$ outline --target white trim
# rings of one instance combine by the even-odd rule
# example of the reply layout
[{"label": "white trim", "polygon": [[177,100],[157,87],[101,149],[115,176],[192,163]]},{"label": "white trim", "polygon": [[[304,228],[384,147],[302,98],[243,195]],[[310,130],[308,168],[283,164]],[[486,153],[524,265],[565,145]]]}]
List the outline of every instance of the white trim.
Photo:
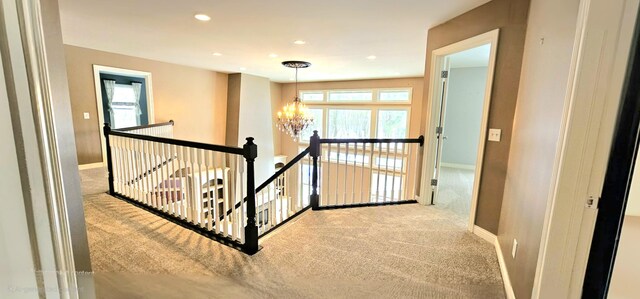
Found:
[{"label": "white trim", "polygon": [[96,101],[98,114],[100,138],[102,155],[102,162],[106,167],[106,146],[102,132],[102,128],[105,122],[104,121],[102,103],[102,98],[100,78],[100,73],[105,73],[109,74],[122,75],[133,77],[137,77],[145,79],[146,92],[147,98],[147,111],[149,124],[155,123],[153,94],[152,91],[152,74],[149,72],[140,71],[118,68],[93,64],[94,80],[94,86],[96,97]]},{"label": "white trim", "polygon": [[464,164],[452,163],[448,163],[442,162],[441,165],[443,167],[460,169],[471,170],[475,170],[476,168],[476,166],[474,165]]},{"label": "white trim", "polygon": [[639,0],[581,0],[577,21],[576,36],[559,140],[551,188],[544,221],[532,298],[580,298],[597,210],[584,207],[588,196],[600,197],[622,90]]},{"label": "white trim", "polygon": [[492,244],[494,244],[498,241],[496,235],[476,225],[474,225],[473,230],[472,232],[486,241]]},{"label": "white trim", "polygon": [[96,162],[98,163],[93,163],[78,165],[78,169],[81,170],[91,169],[100,168],[104,167],[104,163],[100,162]]},{"label": "white trim", "polygon": [[[303,100],[305,104],[326,105],[403,105],[411,105],[413,101],[413,87],[380,87],[376,88],[350,88],[328,89],[321,89],[299,90],[298,95],[301,99],[303,93],[322,93],[324,99],[320,100]],[[332,92],[371,92],[372,96],[372,100],[350,101],[329,101],[329,95]],[[408,99],[403,101],[382,101],[379,99],[380,93],[386,91],[408,91]]]},{"label": "white trim", "polygon": [[[18,285],[18,293],[7,288],[0,291],[0,298],[4,294],[16,297],[78,298],[83,288],[87,295],[92,292],[92,277],[83,285],[79,284],[75,264],[74,248],[82,249],[86,236],[72,236],[72,227],[84,226],[84,221],[71,223],[69,217],[70,199],[80,197],[79,179],[71,175],[77,165],[74,143],[63,139],[73,133],[66,82],[62,85],[60,80],[66,80],[64,63],[60,64],[58,59],[64,55],[61,41],[57,5],[45,5],[36,0],[21,1],[0,1],[0,29],[3,33],[3,45],[0,50],[4,59],[0,66],[9,76],[2,78],[2,84],[13,90],[4,101],[16,103],[9,107],[8,114],[19,116],[19,121],[10,122],[9,130],[22,139],[22,147],[14,147],[14,152],[23,154],[17,156],[17,161],[8,156],[9,168],[19,167],[14,176],[18,176],[23,188],[12,202],[24,200],[22,218],[27,220],[22,232],[26,229],[30,243],[31,268],[27,268],[23,258],[15,259],[7,270],[13,281],[20,283],[34,274],[36,284]],[[16,241],[17,248],[12,248],[14,242],[0,256],[12,255],[13,249],[28,250],[20,240]],[[18,142],[9,137],[7,143]],[[20,213],[19,209],[11,212]]]},{"label": "white trim", "polygon": [[[352,104],[344,105],[336,105],[324,103],[320,105],[315,102],[311,104],[306,104],[308,109],[315,109],[323,111],[322,130],[322,134],[326,135],[329,130],[329,110],[362,110],[370,112],[369,136],[363,138],[377,138],[378,134],[378,117],[380,111],[407,111],[406,128],[406,132],[405,136],[400,138],[409,138],[411,115],[411,105],[379,105],[375,104],[359,105]],[[304,140],[303,138],[299,138],[298,144],[303,145],[309,144],[309,140]],[[324,138],[331,138],[328,136],[324,136]]]},{"label": "white trim", "polygon": [[473,233],[479,237],[483,239],[494,246],[500,269],[505,291],[506,297],[509,299],[516,299],[510,279],[503,254],[496,235],[476,225],[473,228]]},{"label": "white trim", "polygon": [[[431,171],[434,167],[435,151],[432,140],[435,140],[435,130],[430,129],[435,127],[437,107],[434,103],[434,99],[439,95],[441,89],[438,84],[440,76],[440,70],[446,56],[455,53],[487,44],[491,44],[484,99],[477,156],[477,163],[475,167],[475,173],[470,214],[468,225],[468,230],[473,231],[475,223],[478,197],[481,178],[488,125],[488,120],[498,43],[499,35],[499,29],[493,30],[435,50],[431,54],[431,64],[428,102],[427,128],[425,134],[425,144],[426,148],[423,160],[421,194],[429,194],[431,186],[428,182],[432,179]],[[426,204],[426,197],[421,203]]]},{"label": "white trim", "polygon": [[507,267],[506,266],[505,259],[500,246],[498,239],[496,237],[494,244],[497,256],[503,282],[506,296],[507,299],[515,299],[516,297],[510,279]]}]

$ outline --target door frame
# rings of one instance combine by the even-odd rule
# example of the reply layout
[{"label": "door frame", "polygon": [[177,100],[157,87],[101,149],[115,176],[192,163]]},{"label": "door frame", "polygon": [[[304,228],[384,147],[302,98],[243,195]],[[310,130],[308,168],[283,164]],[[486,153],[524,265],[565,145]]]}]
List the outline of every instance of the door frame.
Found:
[{"label": "door frame", "polygon": [[432,51],[431,56],[431,62],[428,102],[427,128],[425,133],[426,143],[425,154],[423,158],[422,182],[421,187],[420,198],[423,204],[428,204],[431,192],[431,186],[430,182],[433,176],[436,143],[435,142],[436,133],[434,129],[437,123],[437,116],[439,109],[439,101],[434,102],[442,92],[442,88],[440,84],[440,69],[442,68],[445,56],[487,44],[491,45],[484,98],[482,117],[480,128],[480,137],[478,142],[477,163],[476,161],[474,182],[468,227],[469,231],[473,232],[475,226],[475,222],[479,188],[480,184],[486,140],[488,128],[488,116],[489,114],[497,51],[500,29],[496,29],[455,43]]},{"label": "door frame", "polygon": [[154,105],[152,89],[152,74],[149,72],[112,67],[94,64],[93,67],[95,92],[96,96],[97,112],[99,123],[99,127],[102,156],[102,165],[106,167],[106,145],[102,131],[102,127],[105,122],[104,117],[104,113],[102,105],[102,94],[101,89],[100,74],[103,73],[141,78],[145,80],[147,100],[147,111],[149,124],[155,123],[154,110]]},{"label": "door frame", "polygon": [[545,216],[532,294],[532,298],[581,298],[586,267],[598,211],[598,202],[601,195],[621,97],[638,9],[638,0],[581,0],[577,20],[577,25],[569,79],[550,193]]}]

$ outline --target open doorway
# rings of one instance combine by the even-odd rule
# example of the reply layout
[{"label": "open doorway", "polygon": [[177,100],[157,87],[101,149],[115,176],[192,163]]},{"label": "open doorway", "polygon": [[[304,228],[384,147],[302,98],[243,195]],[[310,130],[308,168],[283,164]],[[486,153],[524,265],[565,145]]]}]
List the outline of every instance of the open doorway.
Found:
[{"label": "open doorway", "polygon": [[[113,129],[146,125],[154,123],[153,105],[153,101],[151,85],[151,73],[139,71],[94,65],[94,75],[99,123],[100,125],[108,123]],[[102,147],[103,165],[106,160],[106,151],[104,137],[101,138]]]},{"label": "open doorway", "polygon": [[[468,220],[469,229],[473,231],[475,214],[487,129],[487,123],[498,34],[498,30],[489,32],[434,51],[432,61],[430,98],[431,108],[427,138],[427,148],[425,162],[425,176],[428,180],[425,185],[431,187],[425,191],[426,202],[451,211],[461,219]],[[496,136],[491,136],[499,140],[499,130]]]}]

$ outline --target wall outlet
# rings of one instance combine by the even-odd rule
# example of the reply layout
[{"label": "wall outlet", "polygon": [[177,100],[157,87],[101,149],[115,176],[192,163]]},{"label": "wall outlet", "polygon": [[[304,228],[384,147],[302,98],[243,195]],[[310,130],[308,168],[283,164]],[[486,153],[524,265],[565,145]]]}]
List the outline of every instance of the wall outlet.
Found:
[{"label": "wall outlet", "polygon": [[90,114],[88,112],[84,112],[83,115],[83,117],[85,120],[90,119]]},{"label": "wall outlet", "polygon": [[515,258],[517,251],[518,243],[516,239],[515,240],[514,238],[512,247],[512,251],[511,253],[513,258]]},{"label": "wall outlet", "polygon": [[501,129],[489,129],[488,138],[489,141],[500,142],[501,138]]}]

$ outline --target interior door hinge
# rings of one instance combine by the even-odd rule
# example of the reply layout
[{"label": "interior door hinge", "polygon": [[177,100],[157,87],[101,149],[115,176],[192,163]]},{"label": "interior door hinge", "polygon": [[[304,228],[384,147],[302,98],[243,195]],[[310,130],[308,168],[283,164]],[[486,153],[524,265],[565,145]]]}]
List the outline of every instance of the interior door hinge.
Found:
[{"label": "interior door hinge", "polygon": [[598,209],[598,205],[600,197],[594,196],[589,196],[586,201],[585,207],[587,208],[594,209]]},{"label": "interior door hinge", "polygon": [[442,71],[441,74],[441,78],[445,79],[448,78],[448,71]]},{"label": "interior door hinge", "polygon": [[442,134],[443,132],[443,128],[442,126],[438,126],[437,128],[436,126],[436,134]]},{"label": "interior door hinge", "polygon": [[437,186],[438,180],[436,179],[432,179],[431,182],[431,186],[435,186],[433,187]]}]

